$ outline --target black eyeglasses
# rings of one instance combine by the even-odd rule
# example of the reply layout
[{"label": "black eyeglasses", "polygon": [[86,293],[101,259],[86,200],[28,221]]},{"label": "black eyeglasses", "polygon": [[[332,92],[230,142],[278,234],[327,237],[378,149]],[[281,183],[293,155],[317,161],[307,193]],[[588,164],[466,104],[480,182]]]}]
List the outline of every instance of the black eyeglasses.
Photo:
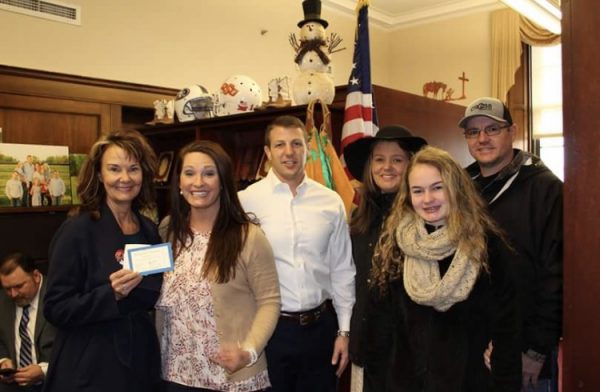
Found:
[{"label": "black eyeglasses", "polygon": [[477,138],[482,130],[487,136],[495,136],[500,134],[501,130],[507,128],[511,126],[510,124],[502,125],[497,124],[493,124],[486,127],[482,129],[478,128],[469,128],[464,130],[464,134],[465,138],[470,139]]}]

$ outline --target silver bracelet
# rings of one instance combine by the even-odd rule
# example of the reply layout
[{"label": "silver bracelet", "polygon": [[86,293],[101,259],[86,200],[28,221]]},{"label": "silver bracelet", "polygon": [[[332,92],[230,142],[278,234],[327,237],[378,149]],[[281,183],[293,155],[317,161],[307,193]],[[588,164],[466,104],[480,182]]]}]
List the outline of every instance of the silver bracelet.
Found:
[{"label": "silver bracelet", "polygon": [[246,365],[246,367],[250,367],[254,365],[257,361],[258,359],[258,355],[255,349],[254,348],[251,348],[243,350],[247,352],[248,352],[250,356],[250,361],[248,365]]},{"label": "silver bracelet", "polygon": [[339,337],[349,337],[350,335],[350,331],[348,331],[338,330],[336,334]]}]

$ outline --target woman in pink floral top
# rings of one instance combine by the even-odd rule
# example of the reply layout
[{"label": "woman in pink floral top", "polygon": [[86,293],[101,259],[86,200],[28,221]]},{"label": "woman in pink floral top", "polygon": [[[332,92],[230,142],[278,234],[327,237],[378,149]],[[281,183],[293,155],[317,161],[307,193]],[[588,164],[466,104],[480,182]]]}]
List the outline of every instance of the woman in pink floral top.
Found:
[{"label": "woman in pink floral top", "polygon": [[242,209],[237,196],[231,159],[218,144],[208,141],[196,141],[181,149],[172,181],[170,215],[161,224],[161,234],[172,243],[175,259],[175,270],[165,274],[160,298],[156,306],[164,318],[161,336],[162,362],[162,376],[166,383],[166,392],[215,390],[222,391],[260,391],[270,386],[263,350],[273,331],[279,315],[280,299],[278,280],[271,248],[262,231]]}]

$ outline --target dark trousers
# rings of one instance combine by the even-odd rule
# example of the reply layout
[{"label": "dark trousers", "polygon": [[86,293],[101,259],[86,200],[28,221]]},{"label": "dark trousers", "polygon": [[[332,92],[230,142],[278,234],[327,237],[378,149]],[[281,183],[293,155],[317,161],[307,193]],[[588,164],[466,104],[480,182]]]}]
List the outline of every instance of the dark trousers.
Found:
[{"label": "dark trousers", "polygon": [[319,319],[308,325],[303,326],[294,320],[280,319],[266,349],[269,377],[272,385],[271,392],[335,392],[337,379],[335,373],[336,368],[331,363],[337,328],[337,321],[335,315],[330,309],[322,314]]},{"label": "dark trousers", "polygon": [[0,383],[0,392],[40,392],[42,389],[42,385],[28,386],[20,386],[15,383],[8,384],[2,383]]}]

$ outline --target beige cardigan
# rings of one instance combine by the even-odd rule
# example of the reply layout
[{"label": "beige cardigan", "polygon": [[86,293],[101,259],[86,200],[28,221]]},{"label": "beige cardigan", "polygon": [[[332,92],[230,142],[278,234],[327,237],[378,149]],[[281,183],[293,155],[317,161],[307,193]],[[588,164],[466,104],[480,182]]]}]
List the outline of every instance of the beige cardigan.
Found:
[{"label": "beige cardigan", "polygon": [[[245,380],[261,372],[266,369],[266,359],[263,351],[274,330],[279,317],[280,305],[280,295],[278,278],[273,253],[270,245],[263,232],[258,226],[251,224],[248,233],[248,237],[237,264],[235,278],[224,284],[210,283],[214,302],[217,333],[221,342],[239,343],[242,348],[254,348],[259,356],[257,362],[252,366],[243,368],[234,373],[229,375],[229,380],[233,382]],[[167,217],[161,224],[161,234],[163,238],[166,231]]]}]

